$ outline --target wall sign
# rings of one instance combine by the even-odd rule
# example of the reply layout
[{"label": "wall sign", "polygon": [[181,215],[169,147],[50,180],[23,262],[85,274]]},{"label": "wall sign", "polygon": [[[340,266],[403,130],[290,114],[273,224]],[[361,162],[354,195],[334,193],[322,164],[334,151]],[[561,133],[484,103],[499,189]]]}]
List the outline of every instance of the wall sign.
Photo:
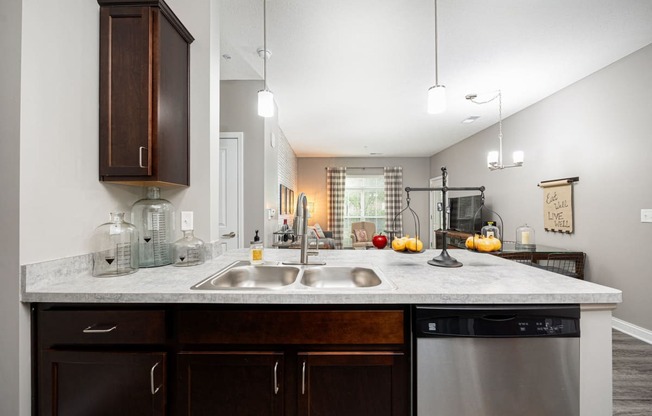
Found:
[{"label": "wall sign", "polygon": [[537,185],[543,189],[544,229],[547,231],[569,233],[574,233],[573,212],[573,182],[579,181],[579,177],[556,180],[543,181]]}]

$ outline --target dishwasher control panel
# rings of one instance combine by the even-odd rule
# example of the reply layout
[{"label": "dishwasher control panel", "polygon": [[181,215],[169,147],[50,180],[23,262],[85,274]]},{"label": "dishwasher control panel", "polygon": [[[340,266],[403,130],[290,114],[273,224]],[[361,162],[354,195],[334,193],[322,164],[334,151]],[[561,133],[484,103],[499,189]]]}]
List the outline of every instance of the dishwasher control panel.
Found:
[{"label": "dishwasher control panel", "polygon": [[579,308],[569,307],[564,306],[560,307],[531,308],[523,309],[510,308],[458,309],[425,307],[416,307],[415,316],[415,337],[443,336],[472,337],[539,337],[551,336],[564,337],[579,337],[580,333],[579,316]]}]

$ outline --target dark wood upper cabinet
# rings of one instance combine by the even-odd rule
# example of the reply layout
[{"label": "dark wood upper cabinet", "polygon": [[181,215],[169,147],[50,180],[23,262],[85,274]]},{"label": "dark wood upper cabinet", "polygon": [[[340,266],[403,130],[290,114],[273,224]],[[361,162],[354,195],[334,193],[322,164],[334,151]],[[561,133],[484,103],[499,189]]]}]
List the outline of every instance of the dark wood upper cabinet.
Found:
[{"label": "dark wood upper cabinet", "polygon": [[99,175],[101,181],[137,185],[155,185],[160,186],[189,185],[189,45],[194,39],[164,1],[97,0],[100,6],[100,60]]}]

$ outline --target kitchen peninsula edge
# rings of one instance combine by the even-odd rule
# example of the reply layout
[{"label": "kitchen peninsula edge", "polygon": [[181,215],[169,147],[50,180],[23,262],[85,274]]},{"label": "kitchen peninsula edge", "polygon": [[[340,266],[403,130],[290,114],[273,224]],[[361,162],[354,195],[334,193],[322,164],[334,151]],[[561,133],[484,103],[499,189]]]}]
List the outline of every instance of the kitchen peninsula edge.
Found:
[{"label": "kitchen peninsula edge", "polygon": [[[106,278],[93,278],[88,267],[75,263],[75,258],[23,266],[21,278],[21,301],[29,303],[96,304],[209,304],[213,307],[223,304],[262,305],[384,305],[446,304],[452,305],[489,304],[496,305],[579,304],[581,308],[580,377],[581,416],[611,416],[611,312],[622,299],[622,293],[618,290],[556,274],[489,255],[467,251],[456,252],[456,258],[464,264],[463,268],[449,269],[430,266],[425,262],[439,253],[434,249],[418,254],[406,254],[383,250],[354,251],[348,250],[320,252],[320,257],[328,266],[343,265],[372,267],[392,283],[380,289],[368,288],[344,289],[311,288],[295,285],[276,290],[253,289],[202,291],[189,289],[195,284],[237,260],[247,260],[248,250],[236,250],[222,255],[200,266],[181,268],[171,266],[143,269],[131,275]],[[297,260],[299,252],[294,250],[265,250],[266,261]]]}]

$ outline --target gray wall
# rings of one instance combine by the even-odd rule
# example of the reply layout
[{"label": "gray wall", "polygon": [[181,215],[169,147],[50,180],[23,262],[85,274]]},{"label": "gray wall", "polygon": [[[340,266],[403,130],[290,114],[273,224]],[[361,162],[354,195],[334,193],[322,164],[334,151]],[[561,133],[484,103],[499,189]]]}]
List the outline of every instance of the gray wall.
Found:
[{"label": "gray wall", "polygon": [[[221,81],[221,101],[220,128],[221,132],[244,132],[244,244],[246,248],[257,230],[266,247],[272,246],[273,232],[279,228],[279,185],[281,176],[286,186],[292,186],[296,176],[296,157],[278,124],[279,108],[275,112],[275,117],[263,118],[257,115],[257,93],[262,87],[262,80],[242,80],[238,81]],[[275,209],[277,214],[269,218],[266,212],[270,209]],[[272,147],[272,133],[275,137],[275,145]]]},{"label": "gray wall", "polygon": [[262,87],[262,81],[221,81],[220,110],[220,132],[243,132],[244,140],[244,179],[244,234],[243,238],[244,246],[248,248],[248,242],[252,240],[257,228],[262,234],[265,227],[263,210],[265,198],[265,155],[263,146],[265,125],[264,119],[257,115],[257,93]]},{"label": "gray wall", "polygon": [[0,72],[0,145],[0,188],[2,192],[0,199],[0,332],[0,415],[28,415],[28,395],[19,393],[29,386],[29,368],[24,368],[21,374],[21,363],[29,353],[29,336],[21,335],[23,331],[29,333],[28,327],[21,332],[19,321],[27,322],[25,307],[18,301],[19,287],[19,203],[20,99],[21,64],[21,0],[3,0],[0,4]]},{"label": "gray wall", "polygon": [[[431,174],[435,176],[443,164],[448,167],[451,186],[486,186],[487,202],[504,218],[506,239],[515,239],[515,228],[526,222],[535,228],[537,243],[585,251],[587,255],[587,280],[623,290],[624,301],[615,312],[615,316],[636,325],[652,330],[652,272],[646,257],[650,252],[649,240],[652,233],[652,223],[640,223],[640,208],[652,208],[652,138],[652,106],[649,101],[652,88],[652,46],[648,46],[506,119],[503,124],[505,157],[509,161],[513,150],[525,151],[524,167],[491,172],[486,167],[486,152],[498,147],[497,129],[495,125],[440,153],[431,157]],[[542,191],[536,186],[539,181],[579,175],[580,181],[574,187],[574,210],[575,234],[563,235],[545,232],[543,228]]]},{"label": "gray wall", "polygon": [[[325,168],[338,166],[349,167],[370,167],[403,166],[403,189],[407,186],[414,187],[427,187],[429,183],[429,172],[430,162],[428,157],[416,158],[305,158],[298,157],[298,192],[306,192],[308,199],[315,202],[315,209],[314,220],[311,219],[310,223],[318,222],[325,230],[328,226],[327,215],[326,182],[326,175]],[[416,192],[411,194],[411,206],[420,218],[422,240],[427,248],[430,242],[430,238],[428,230],[429,224],[429,203],[428,192]],[[403,219],[404,233],[414,234],[413,220],[404,215]],[[403,207],[405,207],[405,193],[403,193]]]}]

